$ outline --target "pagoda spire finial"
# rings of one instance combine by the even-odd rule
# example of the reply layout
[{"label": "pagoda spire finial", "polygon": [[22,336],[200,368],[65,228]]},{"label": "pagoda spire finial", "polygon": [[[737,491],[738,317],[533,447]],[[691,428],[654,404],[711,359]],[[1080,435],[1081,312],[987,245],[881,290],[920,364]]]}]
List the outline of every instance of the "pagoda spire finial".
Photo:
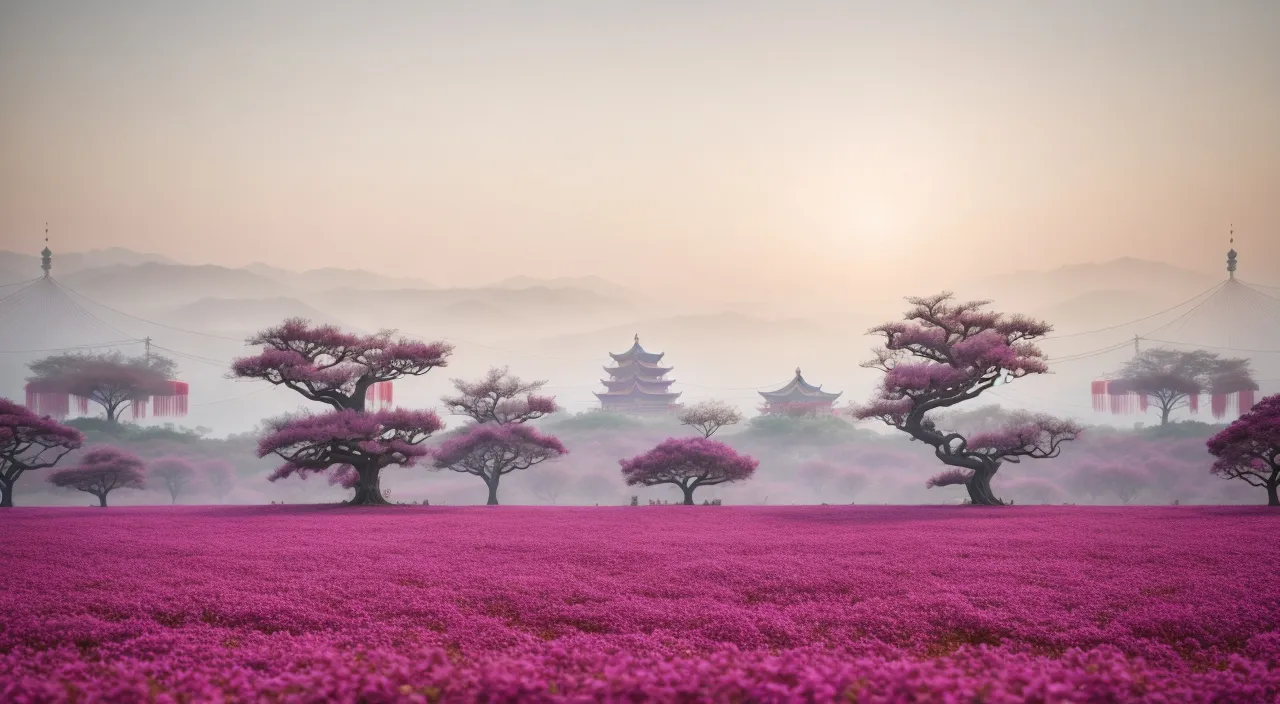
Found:
[{"label": "pagoda spire finial", "polygon": [[634,343],[639,346],[639,336],[637,332],[634,336]]},{"label": "pagoda spire finial", "polygon": [[[1227,255],[1227,269],[1230,279],[1234,279],[1237,266],[1237,253],[1232,246]],[[1229,243],[1233,245],[1234,241],[1234,228],[1231,224],[1229,232],[1230,238]]]},{"label": "pagoda spire finial", "polygon": [[796,376],[799,377],[801,376],[801,368],[797,367],[795,371]]},{"label": "pagoda spire finial", "polygon": [[46,221],[45,234],[45,246],[41,253],[41,267],[46,278],[50,276],[52,253],[48,246],[49,238],[49,229],[48,224]]}]

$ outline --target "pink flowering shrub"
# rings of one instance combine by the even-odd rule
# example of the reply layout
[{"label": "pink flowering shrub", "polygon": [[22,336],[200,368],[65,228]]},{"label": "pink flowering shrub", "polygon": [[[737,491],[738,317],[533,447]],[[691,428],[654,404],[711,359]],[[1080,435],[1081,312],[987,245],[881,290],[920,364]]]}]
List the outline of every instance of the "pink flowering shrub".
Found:
[{"label": "pink flowering shrub", "polygon": [[391,507],[378,511],[332,506],[19,509],[6,515],[5,570],[0,570],[0,701],[308,701],[724,701],[985,702],[1274,701],[1280,694],[1280,545],[1268,539],[1276,519],[1266,507],[1185,508],[939,507],[509,508]]}]

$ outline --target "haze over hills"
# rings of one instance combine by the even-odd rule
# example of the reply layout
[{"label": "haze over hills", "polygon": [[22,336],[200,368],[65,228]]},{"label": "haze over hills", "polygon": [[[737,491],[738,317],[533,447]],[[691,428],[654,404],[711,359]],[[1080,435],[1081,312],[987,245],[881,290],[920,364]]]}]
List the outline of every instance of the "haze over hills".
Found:
[{"label": "haze over hills", "polygon": [[[447,371],[403,383],[396,396],[407,404],[433,406],[449,387],[448,378],[477,376],[490,366],[505,366],[523,377],[550,380],[549,388],[572,412],[592,408],[608,354],[626,349],[637,332],[648,349],[666,352],[684,401],[721,397],[749,411],[758,405],[757,388],[785,382],[799,365],[809,381],[845,393],[844,400],[862,400],[876,383],[877,374],[859,367],[877,341],[864,335],[870,326],[900,316],[905,307],[899,296],[931,294],[946,282],[925,282],[927,290],[886,291],[879,302],[851,301],[837,288],[827,297],[796,302],[666,301],[598,276],[550,278],[514,277],[478,288],[438,288],[423,280],[386,277],[367,271],[333,269],[293,272],[263,265],[235,268],[177,264],[155,255],[115,249],[94,253],[54,254],[54,279],[86,297],[136,317],[122,316],[85,302],[93,313],[130,337],[151,336],[162,350],[172,351],[196,392],[190,423],[213,427],[220,432],[247,430],[265,416],[299,407],[294,397],[263,392],[237,400],[255,390],[225,379],[228,360],[246,351],[240,341],[246,334],[294,315],[365,332],[394,327],[409,337],[450,340],[457,348]],[[1212,276],[1150,261],[1127,258],[1108,262],[1071,265],[1044,272],[1019,272],[982,278],[955,288],[962,297],[994,297],[997,310],[1023,312],[1047,319],[1065,339],[1044,342],[1051,358],[1063,358],[1113,344],[1173,316],[1126,327],[1120,324],[1160,312],[1220,282]],[[1005,405],[1086,413],[1088,380],[1121,364],[1130,352],[1127,348],[1076,361],[1053,364],[1053,375],[1001,390]],[[38,257],[0,253],[0,273],[30,279],[40,274]],[[5,394],[20,388],[22,374],[6,372]],[[66,262],[110,262],[78,270]],[[1116,330],[1088,335],[1072,334],[1116,325]],[[5,349],[35,348],[26,339]]]},{"label": "haze over hills", "polygon": [[535,288],[562,289],[578,289],[590,291],[603,296],[632,301],[640,301],[653,298],[648,295],[598,276],[587,276],[544,279],[528,276],[517,276],[506,278],[487,287],[519,290]]},{"label": "haze over hills", "polygon": [[365,270],[330,267],[299,272],[292,271],[260,263],[253,263],[242,268],[248,271],[278,282],[289,287],[307,291],[321,291],[344,288],[372,290],[419,289],[434,289],[435,285],[423,279],[417,278],[389,277]]},{"label": "haze over hills", "polygon": [[189,328],[195,324],[201,331],[226,335],[243,336],[266,327],[278,324],[286,318],[299,317],[308,319],[319,324],[330,324],[358,331],[362,330],[299,300],[287,297],[257,298],[256,299],[224,298],[205,298],[157,315],[157,321],[167,323],[173,326]]},{"label": "haze over hills", "polygon": [[205,298],[232,295],[238,298],[276,297],[290,295],[290,289],[276,282],[245,270],[208,265],[196,266],[173,264],[145,263],[136,265],[113,264],[64,274],[55,273],[55,278],[74,291],[112,306],[128,306],[153,311],[194,302]]},{"label": "haze over hills", "polygon": [[[57,274],[67,274],[93,268],[117,265],[131,266],[148,263],[179,265],[177,261],[159,254],[138,252],[123,247],[111,247],[80,252],[55,252],[54,262]],[[23,253],[0,250],[0,268],[22,274],[20,281],[41,275],[40,265],[41,261],[38,248],[32,253]]]},{"label": "haze over hills", "polygon": [[1226,278],[1225,268],[1219,277],[1154,261],[1125,257],[1101,263],[1084,263],[1061,266],[1047,271],[1020,271],[990,277],[959,287],[966,295],[992,299],[1002,308],[1027,310],[1044,308],[1100,291],[1139,292],[1168,307],[1202,292]]}]

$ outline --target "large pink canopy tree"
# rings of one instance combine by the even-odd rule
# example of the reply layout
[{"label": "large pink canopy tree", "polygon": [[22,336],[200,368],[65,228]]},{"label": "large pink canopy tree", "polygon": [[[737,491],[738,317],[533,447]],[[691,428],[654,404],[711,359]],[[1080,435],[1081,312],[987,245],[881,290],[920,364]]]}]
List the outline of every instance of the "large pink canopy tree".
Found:
[{"label": "large pink canopy tree", "polygon": [[1210,393],[1213,416],[1220,419],[1226,413],[1228,396],[1235,394],[1241,414],[1253,406],[1254,393],[1259,388],[1253,378],[1248,359],[1238,358],[1223,359],[1216,354],[1202,350],[1182,351],[1154,348],[1143,351],[1127,362],[1115,380],[1095,383],[1095,397],[1108,397],[1113,411],[1123,412],[1133,405],[1129,400],[1137,398],[1140,410],[1145,411],[1148,405],[1154,405],[1161,415],[1161,425],[1168,425],[1173,411],[1186,407],[1193,413],[1199,410],[1199,395]]},{"label": "large pink canopy tree", "polygon": [[274,421],[270,425],[270,432],[259,441],[258,456],[276,455],[285,460],[268,478],[273,481],[293,476],[305,477],[315,473],[330,472],[330,482],[355,490],[355,495],[347,503],[355,505],[376,505],[389,504],[380,488],[380,471],[389,466],[409,467],[430,453],[423,443],[444,425],[434,412],[398,409],[365,413],[343,410]]},{"label": "large pink canopy tree", "polygon": [[54,355],[29,364],[31,375],[27,379],[27,405],[40,413],[64,417],[69,413],[69,402],[73,397],[80,403],[80,413],[87,413],[89,403],[101,406],[108,423],[116,424],[126,409],[131,409],[134,418],[143,417],[148,400],[155,397],[157,415],[185,414],[185,402],[188,391],[186,382],[172,380],[177,368],[173,361],[158,355],[127,357],[117,352],[105,353],[79,353]]},{"label": "large pink canopy tree", "polygon": [[359,505],[387,504],[380,487],[380,469],[393,464],[405,466],[421,455],[417,445],[443,426],[436,414],[427,412],[390,413],[383,409],[367,424],[354,417],[365,412],[370,395],[389,406],[391,382],[399,378],[424,375],[435,368],[446,366],[453,347],[445,342],[424,343],[396,337],[390,331],[363,336],[346,333],[331,325],[313,326],[304,319],[294,318],[249,338],[248,343],[264,346],[262,353],[233,361],[232,375],[259,379],[294,390],[308,399],[327,404],[335,410],[327,414],[273,422],[270,434],[260,442],[259,455],[280,454],[286,461],[272,479],[334,469],[330,481],[355,489],[355,496],[347,503]]},{"label": "large pink canopy tree", "polygon": [[50,418],[40,416],[29,409],[8,399],[0,398],[0,507],[13,507],[13,487],[24,472],[52,467],[69,452],[81,446],[84,437],[78,430],[64,425]]},{"label": "large pink canopy tree", "polygon": [[103,446],[92,449],[85,454],[78,466],[54,471],[48,478],[49,483],[61,488],[70,488],[89,493],[99,499],[101,507],[107,507],[107,495],[112,491],[126,488],[145,489],[144,464],[141,459],[129,453],[110,446]]},{"label": "large pink canopy tree", "polygon": [[1020,315],[1006,315],[985,310],[986,301],[956,303],[950,293],[942,293],[931,297],[906,299],[914,306],[900,322],[890,322],[874,328],[868,334],[884,335],[885,343],[864,366],[881,370],[885,374],[879,390],[868,404],[852,409],[855,419],[877,419],[934,448],[937,458],[954,469],[935,476],[927,486],[964,484],[973,504],[1002,505],[992,491],[990,482],[1004,462],[1016,463],[1025,458],[1039,459],[1059,456],[1064,443],[1076,439],[1082,431],[1078,424],[1040,414],[1013,413],[1004,429],[968,436],[938,429],[927,415],[969,401],[1001,382],[1048,371],[1042,353],[1032,342],[1052,330],[1048,324]]},{"label": "large pink canopy tree", "polygon": [[1241,480],[1253,486],[1266,488],[1269,506],[1280,507],[1280,394],[1267,397],[1207,442],[1208,452],[1216,458],[1211,470],[1215,474],[1224,478]]},{"label": "large pink canopy tree", "polygon": [[683,493],[685,505],[694,505],[694,491],[700,487],[747,480],[753,475],[758,465],[757,459],[739,454],[726,444],[703,437],[669,438],[650,450],[636,457],[619,461],[624,479],[629,486],[651,486],[670,484],[677,486]]},{"label": "large pink canopy tree", "polygon": [[259,379],[294,390],[307,399],[327,404],[337,410],[364,411],[372,388],[383,399],[389,400],[389,384],[400,377],[424,375],[435,368],[446,366],[453,347],[445,342],[426,343],[395,337],[391,330],[363,336],[347,333],[332,325],[313,326],[305,319],[293,318],[250,337],[246,343],[263,347],[263,351],[257,355],[233,360],[232,376]]},{"label": "large pink canopy tree", "polygon": [[498,505],[498,488],[502,477],[513,472],[524,470],[569,452],[555,436],[544,434],[529,426],[518,424],[481,423],[473,426],[464,433],[445,442],[434,453],[434,468],[469,474],[482,478],[488,489],[487,505]]}]

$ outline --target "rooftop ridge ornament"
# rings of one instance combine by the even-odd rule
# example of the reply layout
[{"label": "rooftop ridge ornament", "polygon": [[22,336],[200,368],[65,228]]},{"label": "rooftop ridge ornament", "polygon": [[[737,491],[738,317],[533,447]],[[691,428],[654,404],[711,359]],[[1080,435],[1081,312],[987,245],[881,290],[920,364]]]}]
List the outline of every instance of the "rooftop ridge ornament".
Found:
[{"label": "rooftop ridge ornament", "polygon": [[[1237,266],[1237,253],[1232,246],[1227,255],[1227,269],[1230,279],[1234,279]],[[1234,229],[1232,224],[1230,232],[1231,238],[1229,243],[1234,244]]]},{"label": "rooftop ridge ornament", "polygon": [[52,253],[48,246],[48,241],[49,237],[48,232],[48,223],[46,223],[45,232],[45,246],[41,253],[41,267],[44,273],[44,277],[46,278],[50,277]]}]

